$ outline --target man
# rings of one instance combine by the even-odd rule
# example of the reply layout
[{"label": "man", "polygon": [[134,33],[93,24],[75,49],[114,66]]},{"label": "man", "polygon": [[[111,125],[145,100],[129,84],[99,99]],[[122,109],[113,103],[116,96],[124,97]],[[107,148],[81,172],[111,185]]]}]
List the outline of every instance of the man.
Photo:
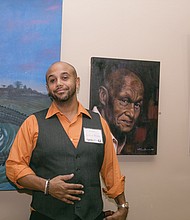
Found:
[{"label": "man", "polygon": [[135,149],[126,149],[128,148],[132,148],[131,141],[132,134],[135,127],[135,125],[140,114],[143,102],[144,91],[144,87],[142,82],[138,76],[133,72],[124,67],[120,67],[116,65],[111,65],[105,68],[103,85],[99,87],[99,99],[100,105],[93,108],[93,112],[99,112],[106,120],[108,124],[113,135],[113,140],[116,150],[117,154],[128,154]]},{"label": "man", "polygon": [[105,218],[109,220],[114,219],[122,220],[126,219],[128,211],[128,204],[125,199],[124,190],[124,177],[121,176],[108,125],[102,117],[95,113],[87,111],[78,101],[76,92],[79,88],[80,80],[73,66],[65,62],[56,62],[50,66],[46,74],[47,89],[49,94],[53,101],[49,109],[41,111],[30,116],[25,120],[17,134],[6,163],[6,169],[8,178],[19,187],[33,190],[31,207],[33,211],[31,212],[30,220],[102,220],[104,216],[102,211],[103,207],[101,195],[101,189],[99,175],[100,172],[107,188],[103,190],[109,197],[114,198],[118,206],[117,211],[111,216]]}]

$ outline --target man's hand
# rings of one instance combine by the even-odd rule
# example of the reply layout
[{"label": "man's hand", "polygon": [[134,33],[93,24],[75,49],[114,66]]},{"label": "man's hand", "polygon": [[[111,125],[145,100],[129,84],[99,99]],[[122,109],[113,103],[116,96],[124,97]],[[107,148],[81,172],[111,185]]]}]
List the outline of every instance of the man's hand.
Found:
[{"label": "man's hand", "polygon": [[65,181],[72,179],[74,175],[75,174],[70,174],[68,175],[61,175],[54,178],[50,180],[49,190],[49,194],[54,197],[68,204],[74,204],[74,201],[80,201],[80,197],[76,196],[79,195],[84,194],[84,191],[82,190],[84,187],[83,185],[79,184],[68,183]]},{"label": "man's hand", "polygon": [[113,214],[108,216],[104,219],[107,220],[126,220],[128,212],[128,209],[126,208],[119,208],[116,212],[112,213]]}]

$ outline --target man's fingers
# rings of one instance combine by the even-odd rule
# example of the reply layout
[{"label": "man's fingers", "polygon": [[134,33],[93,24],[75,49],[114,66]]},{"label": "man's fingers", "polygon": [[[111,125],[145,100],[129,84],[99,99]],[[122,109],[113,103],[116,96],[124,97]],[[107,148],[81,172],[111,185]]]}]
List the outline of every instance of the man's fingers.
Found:
[{"label": "man's fingers", "polygon": [[68,175],[61,175],[54,178],[50,181],[49,190],[50,195],[51,195],[56,198],[59,199],[68,204],[72,204],[75,202],[73,201],[78,201],[80,200],[79,196],[83,194],[84,194],[83,188],[85,187],[81,184],[68,183],[67,180],[72,179],[74,175],[75,174],[70,174]]},{"label": "man's fingers", "polygon": [[66,189],[71,190],[77,191],[77,189],[82,189],[85,187],[81,184],[71,184],[73,183],[69,184],[68,182],[67,187],[68,188]]},{"label": "man's fingers", "polygon": [[65,181],[69,180],[73,178],[74,174],[70,174],[66,175],[60,175],[60,179],[64,181]]},{"label": "man's fingers", "polygon": [[79,195],[84,194],[84,191],[82,190],[69,190],[66,192],[70,195]]},{"label": "man's fingers", "polygon": [[63,198],[62,201],[68,204],[69,204],[73,205],[74,203],[74,202],[69,200],[65,198]]},{"label": "man's fingers", "polygon": [[[77,184],[67,183],[67,188],[72,189],[80,189],[84,187],[82,184]],[[64,175],[60,176],[60,180],[64,181],[64,182],[73,178],[74,174],[67,174],[69,175]]]},{"label": "man's fingers", "polygon": [[71,195],[66,195],[68,196],[64,196],[61,200],[69,204],[74,204],[74,201],[80,201],[81,199],[82,198]]},{"label": "man's fingers", "polygon": [[104,212],[104,216],[106,217],[110,216],[114,214],[114,211],[109,210]]}]

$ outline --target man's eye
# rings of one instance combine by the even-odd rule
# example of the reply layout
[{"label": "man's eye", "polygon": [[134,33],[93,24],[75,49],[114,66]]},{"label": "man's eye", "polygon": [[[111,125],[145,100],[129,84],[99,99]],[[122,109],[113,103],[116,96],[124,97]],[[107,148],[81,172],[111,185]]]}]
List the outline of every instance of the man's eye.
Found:
[{"label": "man's eye", "polygon": [[140,110],[142,105],[140,102],[136,102],[138,103],[135,103],[135,110]]},{"label": "man's eye", "polygon": [[127,99],[122,99],[121,98],[120,103],[122,106],[127,106],[129,104],[129,100]]},{"label": "man's eye", "polygon": [[64,80],[64,81],[68,79],[68,76],[64,76],[63,75],[62,80]]},{"label": "man's eye", "polygon": [[49,83],[54,83],[55,81],[55,79],[51,79],[50,78]]}]

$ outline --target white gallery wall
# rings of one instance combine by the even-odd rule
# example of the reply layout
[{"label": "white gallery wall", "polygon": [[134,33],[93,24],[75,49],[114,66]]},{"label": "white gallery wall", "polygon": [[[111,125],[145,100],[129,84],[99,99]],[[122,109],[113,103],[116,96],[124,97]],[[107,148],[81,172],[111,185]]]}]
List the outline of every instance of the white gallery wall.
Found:
[{"label": "white gallery wall", "polygon": [[[125,192],[130,204],[130,210],[127,220],[190,220],[190,180],[189,125],[190,59],[190,0],[154,0],[64,0],[64,4],[63,29],[61,59],[71,63],[75,66],[81,79],[81,86],[79,94],[79,100],[87,109],[89,104],[90,78],[90,58],[93,56],[140,60],[161,61],[159,120],[158,145],[158,154],[154,156],[118,156],[119,161],[122,173],[126,176],[126,183]],[[26,220],[29,215],[30,196],[25,194],[14,191],[12,192],[0,192],[0,200],[1,220]],[[106,209],[116,209],[115,204],[104,198]]]}]

